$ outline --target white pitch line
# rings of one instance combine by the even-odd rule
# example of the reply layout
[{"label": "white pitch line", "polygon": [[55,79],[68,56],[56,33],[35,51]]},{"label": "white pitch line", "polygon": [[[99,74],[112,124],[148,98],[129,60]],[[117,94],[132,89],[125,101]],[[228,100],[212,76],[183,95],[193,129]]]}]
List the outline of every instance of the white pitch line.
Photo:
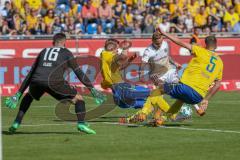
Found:
[{"label": "white pitch line", "polygon": [[[179,127],[163,126],[159,126],[159,128],[174,129],[186,130],[197,131],[205,131],[214,132],[229,133],[235,133],[240,134],[240,131],[225,130],[213,129],[199,128],[195,128]],[[108,124],[119,125],[134,126],[142,126],[144,125],[138,124],[120,124],[116,122],[104,122],[102,123]]]},{"label": "white pitch line", "polygon": [[198,128],[194,128],[180,127],[165,127],[163,126],[162,128],[177,129],[185,130],[200,131],[206,131],[213,132],[228,133],[235,133],[240,134],[240,131],[225,130],[214,129],[210,129]]},{"label": "white pitch line", "polygon": [[[159,126],[159,128],[168,129],[177,129],[182,130],[199,131],[215,132],[222,133],[233,133],[240,134],[240,131],[226,130],[215,129],[199,128],[195,128],[179,127],[163,126]],[[26,124],[24,124],[20,126],[27,127],[32,127],[49,126],[54,126],[71,125],[75,125],[75,123],[73,122],[67,122],[69,123],[59,124],[34,124],[30,125]],[[117,122],[89,122],[92,124],[97,124],[101,123],[104,124],[117,125],[134,126],[143,126],[145,125],[137,124],[120,124]],[[10,126],[3,126],[3,128],[7,128]]]}]

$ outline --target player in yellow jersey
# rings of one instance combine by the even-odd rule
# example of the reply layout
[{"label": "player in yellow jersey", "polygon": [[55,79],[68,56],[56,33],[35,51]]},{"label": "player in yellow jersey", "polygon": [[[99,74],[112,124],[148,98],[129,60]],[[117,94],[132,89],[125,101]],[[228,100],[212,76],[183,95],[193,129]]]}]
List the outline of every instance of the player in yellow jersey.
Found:
[{"label": "player in yellow jersey", "polygon": [[118,53],[119,45],[119,41],[115,39],[108,39],[105,44],[104,50],[101,53],[101,71],[103,79],[101,83],[102,88],[106,89],[110,88],[112,90],[114,102],[120,107],[123,108],[142,108],[144,103],[149,95],[151,91],[147,88],[140,86],[124,82],[122,78],[122,70],[128,66],[136,57],[136,54],[130,55],[131,56],[126,56],[126,48],[125,50],[123,46],[123,51],[120,53]]},{"label": "player in yellow jersey", "polygon": [[[192,104],[196,104],[200,103],[200,109],[206,110],[208,106],[208,102],[211,97],[216,93],[219,88],[222,77],[223,71],[223,63],[221,59],[215,51],[214,51],[217,47],[217,39],[213,36],[209,36],[205,38],[206,48],[203,48],[199,46],[186,43],[179,39],[158,29],[161,34],[175,43],[181,46],[190,50],[193,56],[187,67],[184,72],[178,84],[173,84],[165,83],[157,89],[153,90],[151,94],[148,98],[146,102],[141,110],[131,117],[127,119],[130,122],[143,121],[146,119],[147,115],[151,113],[156,106],[160,108],[164,112],[168,113],[173,114],[177,113],[181,107],[183,103]],[[168,103],[164,100],[162,96],[163,94],[167,94],[178,100],[170,107]],[[213,84],[214,84],[210,90],[209,87]]]},{"label": "player in yellow jersey", "polygon": [[102,51],[100,56],[101,60],[101,72],[103,77],[103,81],[101,83],[102,88],[107,89],[107,88],[111,88],[113,84],[117,83],[121,83],[123,82],[120,71],[120,68],[117,67],[117,62],[120,58],[120,55],[118,58],[117,54],[117,50],[119,42],[117,40],[113,39],[108,39],[105,44],[104,50]]}]

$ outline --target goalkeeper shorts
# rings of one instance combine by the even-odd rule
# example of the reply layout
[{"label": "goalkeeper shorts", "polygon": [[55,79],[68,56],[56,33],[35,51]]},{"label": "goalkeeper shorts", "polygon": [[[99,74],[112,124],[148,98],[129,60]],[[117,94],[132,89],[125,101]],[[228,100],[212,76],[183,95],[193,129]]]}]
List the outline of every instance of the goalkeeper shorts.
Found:
[{"label": "goalkeeper shorts", "polygon": [[29,87],[29,91],[28,91],[31,96],[36,100],[40,100],[40,99],[44,93],[48,93],[49,94],[53,97],[58,100],[69,99],[73,99],[77,93],[77,91],[74,87],[70,86],[68,82],[64,82],[59,84],[49,86],[47,83],[41,83],[31,82]]}]

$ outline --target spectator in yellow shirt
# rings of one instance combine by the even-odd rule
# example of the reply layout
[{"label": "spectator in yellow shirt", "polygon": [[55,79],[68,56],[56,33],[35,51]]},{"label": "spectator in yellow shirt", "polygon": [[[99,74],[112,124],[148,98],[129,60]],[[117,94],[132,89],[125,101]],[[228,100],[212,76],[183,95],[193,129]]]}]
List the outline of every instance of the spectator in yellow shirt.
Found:
[{"label": "spectator in yellow shirt", "polygon": [[226,8],[228,8],[232,7],[233,3],[232,5],[232,0],[224,0],[224,5],[225,3]]},{"label": "spectator in yellow shirt", "polygon": [[27,24],[27,28],[32,34],[34,31],[34,29],[37,23],[37,13],[38,15],[37,11],[36,11],[33,9],[31,9],[30,12],[31,13],[27,15],[26,20]]},{"label": "spectator in yellow shirt", "polygon": [[240,0],[236,0],[234,1],[235,3],[235,10],[240,16]]},{"label": "spectator in yellow shirt", "polygon": [[24,19],[26,19],[26,16],[30,14],[30,10],[29,3],[28,2],[24,2],[23,7],[24,8],[21,8],[20,12],[19,12],[21,17]]},{"label": "spectator in yellow shirt", "polygon": [[99,8],[101,4],[101,0],[92,0],[92,3],[93,7],[98,8]]},{"label": "spectator in yellow shirt", "polygon": [[44,18],[44,22],[46,26],[46,27],[50,27],[51,28],[54,22],[54,12],[51,8],[49,11],[48,9],[46,16]]},{"label": "spectator in yellow shirt", "polygon": [[133,28],[133,20],[132,7],[130,4],[128,7],[127,5],[127,10],[125,14],[123,14],[121,18],[122,22],[125,26],[125,32],[127,33],[131,33]]},{"label": "spectator in yellow shirt", "polygon": [[24,1],[29,3],[30,10],[31,9],[39,11],[37,12],[39,13],[42,7],[42,0],[26,0]]},{"label": "spectator in yellow shirt", "polygon": [[217,13],[217,9],[214,4],[214,2],[211,2],[208,6],[207,8],[206,6],[206,11],[208,15],[215,15]]},{"label": "spectator in yellow shirt", "polygon": [[116,0],[108,0],[108,4],[112,7],[116,5]]},{"label": "spectator in yellow shirt", "polygon": [[233,28],[235,24],[239,22],[239,15],[235,12],[234,7],[230,7],[229,10],[230,11],[225,12],[224,18],[223,19],[225,23],[230,22],[230,23]]},{"label": "spectator in yellow shirt", "polygon": [[127,6],[131,5],[131,7],[134,3],[134,0],[125,0],[125,2]]},{"label": "spectator in yellow shirt", "polygon": [[163,3],[160,8],[160,14],[169,14],[170,13],[168,7],[167,3]]},{"label": "spectator in yellow shirt", "polygon": [[57,0],[43,0],[43,5],[45,9],[55,9],[56,8]]},{"label": "spectator in yellow shirt", "polygon": [[72,17],[77,18],[77,19],[81,18],[81,6],[78,4],[77,4],[76,0],[72,0],[70,1],[70,5],[69,16]]},{"label": "spectator in yellow shirt", "polygon": [[187,6],[188,10],[194,18],[194,15],[195,17],[199,8],[200,7],[196,1],[197,0],[191,0],[189,4]]},{"label": "spectator in yellow shirt", "polygon": [[148,2],[148,0],[138,0],[137,2],[136,0],[137,7],[138,5],[138,10],[141,12],[145,10],[145,7]]},{"label": "spectator in yellow shirt", "polygon": [[171,15],[173,15],[179,7],[178,5],[178,1],[176,0],[170,0],[169,7],[169,11]]},{"label": "spectator in yellow shirt", "polygon": [[42,0],[43,6],[43,8],[41,12],[44,14],[46,14],[47,10],[51,9],[55,9],[57,5],[57,0]]},{"label": "spectator in yellow shirt", "polygon": [[25,0],[12,0],[12,4],[14,9],[15,9],[16,12],[20,13],[23,8],[24,3],[23,5],[24,1]]},{"label": "spectator in yellow shirt", "polygon": [[207,19],[207,13],[205,11],[205,7],[203,6],[201,6],[198,14],[196,15],[194,21],[195,19],[195,26],[200,27],[204,27],[202,26],[206,25]]}]

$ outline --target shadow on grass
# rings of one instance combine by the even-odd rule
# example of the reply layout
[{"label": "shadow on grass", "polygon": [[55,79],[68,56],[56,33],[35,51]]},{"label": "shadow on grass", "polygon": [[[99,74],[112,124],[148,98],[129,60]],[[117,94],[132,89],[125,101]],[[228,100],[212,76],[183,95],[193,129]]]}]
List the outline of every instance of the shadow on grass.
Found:
[{"label": "shadow on grass", "polygon": [[174,123],[170,124],[164,124],[165,127],[179,127],[188,126],[192,126],[192,124],[186,123]]},{"label": "shadow on grass", "polygon": [[[97,122],[95,123],[100,122],[118,122],[118,119],[123,117],[125,116],[103,116],[101,117],[100,117],[96,119],[92,120],[88,120],[87,122]],[[66,121],[59,119],[55,119],[52,121],[57,122],[66,122]],[[67,122],[76,122],[76,120],[70,120]]]},{"label": "shadow on grass", "polygon": [[4,135],[8,135],[12,136],[17,135],[48,135],[50,134],[55,135],[53,134],[58,135],[76,135],[83,134],[85,133],[77,132],[78,131],[74,132],[22,132],[20,131],[19,133],[19,131],[13,134],[7,131],[2,131],[3,136]]},{"label": "shadow on grass", "polygon": [[[102,120],[98,119],[100,120],[90,120],[85,122],[99,123],[108,122],[110,123],[111,122],[117,122],[119,121],[109,120]],[[66,121],[58,120],[52,120],[55,122],[66,122]],[[77,122],[75,121],[67,121],[68,122]]]}]

